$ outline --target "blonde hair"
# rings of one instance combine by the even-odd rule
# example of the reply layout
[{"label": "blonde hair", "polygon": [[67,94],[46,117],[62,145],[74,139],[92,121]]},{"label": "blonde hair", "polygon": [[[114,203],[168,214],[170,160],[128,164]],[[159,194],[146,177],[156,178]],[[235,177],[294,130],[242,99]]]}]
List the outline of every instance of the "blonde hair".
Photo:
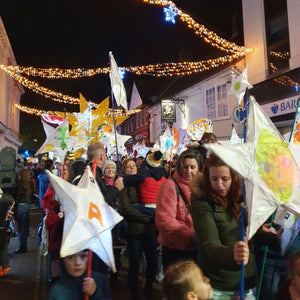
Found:
[{"label": "blonde hair", "polygon": [[196,265],[194,261],[188,260],[184,261],[181,261],[173,264],[168,267],[164,275],[163,284],[162,282],[163,287],[164,295],[168,300],[183,300],[188,292],[193,291],[194,287],[192,280],[194,274],[198,269],[202,274],[202,272],[198,265]]},{"label": "blonde hair", "polygon": [[105,153],[105,149],[102,143],[98,142],[96,143],[92,143],[88,146],[87,153],[87,160],[90,161],[94,160],[101,152]]}]

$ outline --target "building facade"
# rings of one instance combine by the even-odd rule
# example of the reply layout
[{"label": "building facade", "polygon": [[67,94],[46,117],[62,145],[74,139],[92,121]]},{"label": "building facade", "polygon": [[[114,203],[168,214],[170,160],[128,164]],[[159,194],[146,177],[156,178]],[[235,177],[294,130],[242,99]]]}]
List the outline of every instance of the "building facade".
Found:
[{"label": "building facade", "polygon": [[[213,131],[217,136],[219,140],[230,140],[233,126],[239,136],[243,138],[243,122],[245,118],[243,107],[239,106],[234,95],[230,93],[233,76],[239,73],[248,65],[248,81],[254,86],[248,93],[254,96],[282,134],[288,134],[291,130],[300,92],[300,19],[298,15],[300,8],[300,0],[243,0],[243,22],[245,47],[254,49],[245,58],[234,65],[211,76],[171,97],[176,102],[176,120],[174,124],[176,128],[187,129],[190,123],[199,118],[206,118],[213,121]],[[161,104],[157,103],[149,108],[150,118],[150,142],[155,142],[162,133],[164,126],[161,113]],[[184,109],[178,109],[179,103],[176,99],[184,100]]]},{"label": "building facade", "polygon": [[[20,113],[18,109],[16,109],[15,104],[20,104],[20,98],[24,91],[21,85],[15,81],[8,75],[2,70],[0,70],[0,139],[0,150],[5,147],[9,147],[14,148],[17,152],[22,143],[19,139],[19,125]],[[17,65],[4,25],[0,16],[0,64],[7,65]]]},{"label": "building facade", "polygon": [[299,17],[300,5],[300,1],[296,0],[274,0],[270,1],[264,0],[243,0],[243,13],[245,46],[254,50],[246,56],[246,63],[248,66],[248,78],[253,87],[250,92],[256,99],[280,131],[284,134],[290,132],[299,98],[300,82],[300,21]]}]

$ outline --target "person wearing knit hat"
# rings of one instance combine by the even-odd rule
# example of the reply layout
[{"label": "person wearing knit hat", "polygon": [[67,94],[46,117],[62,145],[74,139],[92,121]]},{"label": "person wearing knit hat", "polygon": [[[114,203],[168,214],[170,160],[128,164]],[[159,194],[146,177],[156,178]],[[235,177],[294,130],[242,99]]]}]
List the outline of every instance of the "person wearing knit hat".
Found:
[{"label": "person wearing knit hat", "polygon": [[149,168],[149,169],[154,168],[161,167],[162,159],[162,152],[158,150],[153,153],[151,152],[148,153],[145,160],[145,166]]},{"label": "person wearing knit hat", "polygon": [[115,162],[111,160],[107,160],[102,168],[102,173],[104,176],[103,178],[107,185],[113,186],[117,171],[116,164]]},{"label": "person wearing knit hat", "polygon": [[[109,178],[114,177],[116,176],[117,170],[116,164],[115,162],[111,160],[107,160],[102,168],[102,174],[107,177]],[[106,175],[107,168],[108,166],[112,166],[112,168],[110,168],[112,172],[110,172],[107,174]]]}]

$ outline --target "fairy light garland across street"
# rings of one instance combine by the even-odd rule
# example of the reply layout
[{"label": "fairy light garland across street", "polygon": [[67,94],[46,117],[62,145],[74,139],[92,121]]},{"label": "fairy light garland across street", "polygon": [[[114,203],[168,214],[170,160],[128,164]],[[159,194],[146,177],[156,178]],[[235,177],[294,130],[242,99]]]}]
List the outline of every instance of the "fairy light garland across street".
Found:
[{"label": "fairy light garland across street", "polygon": [[[243,56],[242,54],[232,54],[217,58],[194,62],[187,62],[189,61],[174,63],[175,62],[152,64],[143,66],[119,67],[119,69],[139,75],[148,75],[160,77],[177,76],[183,76],[206,71],[237,59]],[[16,66],[10,65],[11,66],[0,65],[0,68],[10,75],[13,76],[20,74],[51,79],[59,79],[63,78],[68,79],[74,79],[86,77],[92,77],[99,74],[108,74],[111,68],[82,69],[84,68],[72,69],[46,68],[40,68]]]},{"label": "fairy light garland across street", "polygon": [[[45,110],[35,109],[37,108],[31,108],[27,106],[23,106],[18,104],[15,104],[15,107],[24,112],[30,114],[38,116],[41,116],[44,112],[45,114]],[[124,112],[122,109],[114,109],[114,115],[117,116],[129,116],[133,114],[137,113],[141,111],[141,109],[137,109]],[[113,114],[112,109],[109,109],[106,115],[106,117],[111,117]],[[47,113],[53,114],[57,114],[53,111],[47,111]]]},{"label": "fairy light garland across street", "polygon": [[177,8],[174,2],[166,0],[143,0],[146,4],[165,6],[171,6],[176,14],[180,16],[181,21],[187,24],[187,27],[194,30],[195,34],[201,37],[204,41],[212,46],[224,51],[228,53],[239,53],[243,55],[252,51],[252,49],[247,48],[243,46],[239,46],[232,42],[227,41],[227,40],[220,37],[212,31],[208,30],[205,26],[198,23],[189,15],[181,10],[182,9]]},{"label": "fairy light garland across street", "polygon": [[[52,79],[65,78],[74,79],[88,76],[90,77],[99,74],[105,74],[109,72],[110,68],[84,69],[65,69],[51,68],[47,69],[43,68],[23,67],[19,66],[10,66],[0,65],[0,68],[25,87],[38,94],[57,102],[72,104],[79,104],[81,99],[67,95],[66,95],[39,85],[37,82],[30,80],[26,77],[19,74],[25,74],[29,76],[39,76],[45,78]],[[121,69],[140,75],[151,75],[159,77],[168,76],[177,76],[192,75],[190,74],[206,71],[212,68],[216,68],[228,62],[238,59],[241,56],[237,54],[227,55],[227,56],[214,59],[210,59],[205,61],[195,62],[167,63],[143,66],[127,67],[121,67]],[[97,103],[91,102],[89,103],[95,107],[97,107]],[[28,108],[22,110],[27,113],[29,108]],[[17,107],[20,109],[21,106]]]}]

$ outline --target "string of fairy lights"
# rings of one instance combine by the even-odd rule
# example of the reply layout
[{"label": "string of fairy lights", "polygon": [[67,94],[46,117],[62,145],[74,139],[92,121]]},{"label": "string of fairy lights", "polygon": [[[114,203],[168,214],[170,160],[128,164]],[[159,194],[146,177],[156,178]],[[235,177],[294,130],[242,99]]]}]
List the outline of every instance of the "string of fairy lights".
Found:
[{"label": "string of fairy lights", "polygon": [[[76,97],[70,96],[39,85],[39,83],[31,80],[20,74],[24,74],[28,76],[38,76],[43,78],[54,79],[63,78],[74,79],[82,77],[91,77],[100,74],[108,74],[111,68],[81,69],[70,69],[48,68],[50,69],[16,66],[10,66],[0,65],[0,68],[25,87],[30,90],[47,98],[60,103],[76,104],[80,104],[80,99]],[[183,76],[206,71],[212,68],[216,68],[221,65],[239,58],[239,54],[233,54],[228,56],[211,59],[205,61],[195,62],[167,63],[143,66],[125,67],[119,68],[127,71],[132,72],[138,75],[154,75],[158,77],[167,76]],[[31,110],[27,107],[22,110],[22,111],[33,114],[36,114],[36,109]],[[97,103],[89,102],[92,106],[96,107]],[[18,106],[19,110],[22,106]],[[127,115],[125,111],[124,115]]]},{"label": "string of fairy lights", "polygon": [[179,16],[181,21],[187,24],[187,27],[194,30],[195,34],[202,38],[204,41],[212,46],[228,53],[239,53],[243,55],[252,51],[252,49],[247,48],[243,46],[239,46],[236,44],[218,36],[218,35],[197,22],[188,14],[179,9],[173,1],[163,0],[143,0],[143,2],[149,4],[153,5],[157,5],[171,8],[175,13],[175,14]]},{"label": "string of fairy lights", "polygon": [[[129,116],[137,113],[141,111],[141,109],[136,109],[128,111],[124,111],[121,109],[114,109],[114,113],[113,110],[109,108],[107,113],[106,116],[107,117],[111,117],[113,114],[118,117],[119,116]],[[35,109],[37,108],[31,108],[27,106],[24,106],[19,104],[15,104],[15,107],[24,112],[28,114],[36,115],[37,116],[41,116],[44,112],[45,114],[45,110]],[[47,111],[48,114],[52,114],[56,115],[56,112],[54,111]]]},{"label": "string of fairy lights", "polygon": [[[147,75],[161,77],[184,76],[206,71],[237,59],[243,56],[242,54],[232,54],[221,57],[194,62],[187,61],[175,63],[176,62],[152,64],[149,65],[141,66],[119,67],[119,69],[138,75]],[[82,68],[72,69],[48,68],[40,68],[16,66],[9,65],[11,66],[0,65],[0,68],[12,76],[16,76],[16,74],[21,74],[29,76],[46,78],[51,79],[74,79],[86,77],[92,77],[99,74],[108,74],[111,69],[107,67],[103,68],[87,69]]]}]

